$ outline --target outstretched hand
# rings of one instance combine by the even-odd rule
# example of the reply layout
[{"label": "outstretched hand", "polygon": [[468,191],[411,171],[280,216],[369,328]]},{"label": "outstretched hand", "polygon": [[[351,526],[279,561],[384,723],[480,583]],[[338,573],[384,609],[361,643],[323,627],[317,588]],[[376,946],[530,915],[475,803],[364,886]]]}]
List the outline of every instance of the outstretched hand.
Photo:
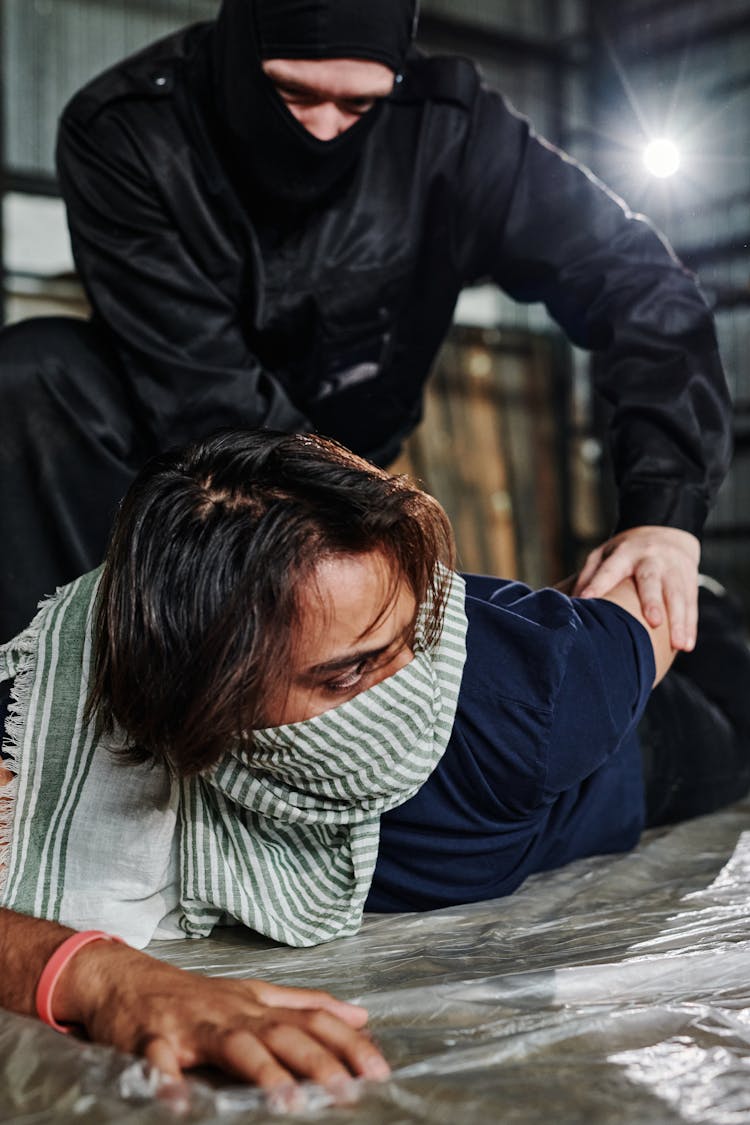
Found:
[{"label": "outstretched hand", "polygon": [[602,597],[629,576],[634,579],[645,619],[656,628],[667,618],[670,626],[671,646],[677,650],[692,651],[696,641],[698,606],[697,600],[700,541],[688,532],[679,529],[657,526],[639,526],[621,532],[590,553],[578,577],[573,593],[577,597]]},{"label": "outstretched hand", "polygon": [[184,1070],[201,1065],[212,1065],[235,1077],[268,1090],[282,1089],[302,1078],[333,1087],[354,1076],[381,1080],[390,1073],[386,1062],[363,1029],[368,1017],[364,1008],[339,1001],[324,992],[278,986],[259,981],[212,978],[180,970],[126,947],[98,941],[77,954],[58,985],[60,1009],[55,1011],[56,1018],[82,1024],[93,1041],[114,1046],[121,1051],[141,1055],[165,1075],[178,1080]]}]

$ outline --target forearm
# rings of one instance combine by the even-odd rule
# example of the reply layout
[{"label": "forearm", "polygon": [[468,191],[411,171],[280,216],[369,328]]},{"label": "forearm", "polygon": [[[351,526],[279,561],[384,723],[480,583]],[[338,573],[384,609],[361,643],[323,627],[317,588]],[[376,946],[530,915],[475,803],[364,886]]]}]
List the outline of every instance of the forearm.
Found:
[{"label": "forearm", "polygon": [[35,1015],[35,994],[37,985],[44,966],[58,947],[76,931],[56,923],[19,914],[6,909],[0,909],[0,1006],[23,1015]]},{"label": "forearm", "polygon": [[[25,915],[6,909],[0,909],[0,1007],[27,1016],[36,1016],[36,992],[44,967],[58,948],[77,931],[58,923]],[[90,943],[77,951],[63,969],[54,990],[52,1013],[57,1022],[86,1025],[93,1016],[106,989],[106,971],[111,973],[113,964],[117,966],[116,973],[127,971],[135,973],[158,962],[126,945],[102,940]]]},{"label": "forearm", "polygon": [[615,405],[610,434],[612,460],[618,492],[617,532],[644,525],[671,527],[699,536],[729,464],[731,453],[731,406],[718,354],[709,346],[713,336],[711,325],[705,324],[703,330],[705,351],[699,352],[697,342],[664,339],[661,359],[651,362],[634,352],[626,361],[603,356],[596,363],[598,390]]},{"label": "forearm", "polygon": [[[618,529],[647,525],[675,527],[700,536],[705,517],[729,465],[732,409],[720,360],[712,314],[692,276],[684,269],[666,243],[648,223],[635,216],[581,168],[532,135],[517,121],[508,146],[502,148],[502,160],[515,160],[514,192],[494,241],[485,234],[491,227],[491,197],[482,208],[485,246],[496,248],[489,272],[502,288],[521,301],[542,301],[574,343],[595,353],[594,376],[597,389],[612,408],[611,443],[620,499]],[[508,175],[498,156],[490,156],[490,166],[472,171],[472,182],[483,177],[502,186]],[[498,127],[512,128],[508,118],[500,115]]]},{"label": "forearm", "polygon": [[[133,1054],[142,1054],[165,1075],[177,1078],[183,1070],[206,1063],[267,1088],[291,1084],[298,1076],[325,1083],[352,1074],[381,1079],[389,1073],[386,1062],[362,1029],[368,1017],[362,1008],[339,1001],[325,993],[276,986],[259,981],[210,978],[185,972],[120,943],[97,939],[77,950],[63,968],[51,995],[51,1015],[58,1023],[79,1025],[91,1040]],[[0,909],[0,1006],[25,1016],[35,1015],[35,993],[45,964],[74,930],[46,921]]]},{"label": "forearm", "polygon": [[603,596],[604,600],[611,601],[620,606],[638,620],[648,633],[654,650],[655,670],[654,686],[664,677],[674,661],[676,650],[671,644],[669,622],[665,614],[660,625],[652,626],[643,609],[640,595],[635,582],[632,578],[627,578]]}]

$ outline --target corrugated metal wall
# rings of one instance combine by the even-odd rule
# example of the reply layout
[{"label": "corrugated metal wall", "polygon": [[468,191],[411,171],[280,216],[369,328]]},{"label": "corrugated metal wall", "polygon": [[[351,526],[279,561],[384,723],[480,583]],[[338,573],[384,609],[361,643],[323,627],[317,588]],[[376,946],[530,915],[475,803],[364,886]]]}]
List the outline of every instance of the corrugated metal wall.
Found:
[{"label": "corrugated metal wall", "polygon": [[52,174],[56,124],[61,108],[76,89],[100,70],[183,24],[213,17],[217,0],[49,0],[2,0],[2,43],[5,92],[5,161],[11,169]]}]

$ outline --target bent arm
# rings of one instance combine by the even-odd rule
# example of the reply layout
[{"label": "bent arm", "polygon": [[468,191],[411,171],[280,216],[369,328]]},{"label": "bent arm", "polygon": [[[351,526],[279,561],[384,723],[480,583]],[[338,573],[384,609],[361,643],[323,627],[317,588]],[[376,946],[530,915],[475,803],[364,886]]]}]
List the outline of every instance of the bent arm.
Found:
[{"label": "bent arm", "polygon": [[[177,1079],[183,1070],[206,1063],[268,1089],[290,1084],[297,1076],[327,1083],[353,1074],[382,1079],[390,1072],[381,1054],[362,1030],[368,1016],[363,1008],[336,1000],[326,993],[276,986],[264,982],[210,978],[176,969],[130,947],[98,940],[81,948],[64,968],[53,996],[52,1013],[57,1022],[79,1025],[93,1041],[144,1056],[165,1074]],[[59,924],[0,909],[0,1006],[26,1016],[35,1015],[35,991],[45,963],[73,931]]]},{"label": "bent arm", "polygon": [[[203,216],[207,203],[200,198],[195,180],[200,170],[181,170],[171,187],[178,199],[163,198],[164,185],[156,182],[133,125],[106,111],[90,120],[79,119],[69,111],[62,117],[57,152],[59,179],[66,204],[75,262],[95,313],[108,328],[141,413],[158,446],[180,443],[223,427],[264,427],[300,432],[311,428],[278,379],[265,370],[248,345],[241,322],[240,289],[252,285],[249,278],[232,277],[228,262],[237,260],[237,247],[228,234]],[[194,221],[181,231],[176,218],[189,199]]]},{"label": "bent arm", "polygon": [[606,594],[602,600],[613,602],[624,609],[640,622],[649,635],[653,649],[656,670],[654,682],[654,686],[666,675],[676,655],[676,649],[672,647],[669,622],[665,619],[659,624],[655,626],[650,623],[644,612],[639,592],[634,580],[629,578],[621,582]]},{"label": "bent arm", "polygon": [[470,215],[480,216],[472,250],[475,272],[486,272],[517,301],[542,301],[573,342],[596,353],[595,378],[597,389],[613,408],[610,432],[619,496],[618,530],[645,525],[670,526],[700,535],[709,507],[728,468],[730,453],[730,400],[718,353],[712,316],[693,278],[646,220],[632,214],[583,167],[534,135],[527,122],[507,108],[498,96],[487,92],[478,106],[475,137],[467,155],[463,237],[471,245]]}]

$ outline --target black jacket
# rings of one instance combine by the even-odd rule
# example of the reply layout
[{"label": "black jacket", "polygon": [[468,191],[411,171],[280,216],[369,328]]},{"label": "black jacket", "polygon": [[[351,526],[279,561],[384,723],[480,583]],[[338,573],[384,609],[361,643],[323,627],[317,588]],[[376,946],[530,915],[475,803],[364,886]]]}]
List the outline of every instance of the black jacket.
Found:
[{"label": "black jacket", "polygon": [[490,277],[518,301],[542,301],[575,344],[600,352],[598,388],[614,407],[611,439],[620,495],[620,527],[658,522],[699,532],[729,459],[729,406],[710,314],[693,280],[646,221],[634,218],[582,168],[537,137],[499,95],[482,87],[472,64],[460,59],[414,57],[370,134],[355,173],[331,201],[285,227],[259,220],[228,171],[200,82],[213,25],[198,25],[153,45],[98,77],[75,96],[60,121],[58,163],[77,265],[96,314],[110,330],[153,437],[159,445],[174,444],[224,425],[314,428],[385,464],[420,418],[423,383],[451,321],[458,293],[465,285]]}]

